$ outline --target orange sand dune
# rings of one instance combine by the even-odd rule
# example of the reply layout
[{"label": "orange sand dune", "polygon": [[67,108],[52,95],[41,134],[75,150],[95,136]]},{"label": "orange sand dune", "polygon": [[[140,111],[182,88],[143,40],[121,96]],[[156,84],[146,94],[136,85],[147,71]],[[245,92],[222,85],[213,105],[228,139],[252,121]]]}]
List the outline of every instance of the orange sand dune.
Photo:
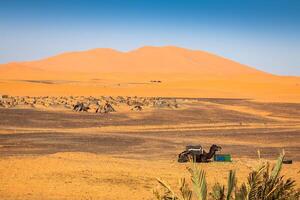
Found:
[{"label": "orange sand dune", "polygon": [[[66,53],[38,61],[14,63],[0,65],[0,93],[15,95],[101,95],[154,96],[199,97],[240,98],[250,98],[259,100],[278,101],[287,101],[300,102],[300,77],[288,77],[272,75],[238,63],[206,52],[191,50],[175,47],[144,47],[133,51],[127,52],[121,52],[111,49],[95,49],[87,51]],[[161,81],[160,84],[152,80]]]},{"label": "orange sand dune", "polygon": [[207,52],[190,50],[176,47],[144,47],[133,51],[127,52],[121,52],[110,49],[95,49],[83,52],[79,52],[67,53],[38,61],[28,62],[23,63],[24,65],[47,70],[63,71],[96,72],[126,72],[175,73],[183,72],[188,73],[196,73],[216,75],[223,75],[256,74],[262,74],[264,73],[224,58],[216,56]]},{"label": "orange sand dune", "polygon": [[48,71],[44,70],[27,66],[21,63],[10,63],[8,64],[0,66],[0,78],[2,79],[21,80],[25,78],[26,79],[30,78],[31,79],[40,79],[47,78],[55,75],[53,74],[55,73],[51,73]]}]

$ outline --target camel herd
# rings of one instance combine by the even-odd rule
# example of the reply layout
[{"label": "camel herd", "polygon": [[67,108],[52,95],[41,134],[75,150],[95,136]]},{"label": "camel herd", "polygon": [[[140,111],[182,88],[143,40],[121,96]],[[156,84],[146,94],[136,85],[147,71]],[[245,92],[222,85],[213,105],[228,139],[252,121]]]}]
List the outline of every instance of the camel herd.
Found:
[{"label": "camel herd", "polygon": [[168,99],[157,97],[126,97],[120,96],[116,97],[108,96],[93,97],[77,96],[61,96],[57,97],[51,96],[39,96],[35,97],[25,96],[18,96],[0,95],[0,108],[7,108],[28,107],[28,106],[33,108],[38,107],[51,108],[63,108],[79,112],[104,113],[116,112],[117,111],[116,107],[122,106],[127,108],[132,111],[141,111],[145,109],[150,107],[155,108],[170,108],[175,109],[179,107],[176,99]]}]

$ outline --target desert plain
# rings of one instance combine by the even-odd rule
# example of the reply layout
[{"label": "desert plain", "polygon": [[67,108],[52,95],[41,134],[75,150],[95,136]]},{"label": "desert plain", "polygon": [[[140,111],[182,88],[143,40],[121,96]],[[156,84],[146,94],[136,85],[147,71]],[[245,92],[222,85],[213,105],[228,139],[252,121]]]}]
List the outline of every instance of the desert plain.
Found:
[{"label": "desert plain", "polygon": [[[231,153],[233,161],[229,163],[215,162],[197,164],[206,171],[209,188],[216,180],[225,184],[228,172],[231,168],[237,171],[238,182],[245,181],[249,172],[263,160],[274,162],[283,149],[287,158],[293,160],[293,164],[283,166],[283,174],[296,180],[299,188],[300,173],[300,78],[272,75],[205,52],[188,50],[175,47],[146,47],[129,52],[119,52],[109,49],[99,49],[82,52],[67,53],[38,61],[3,64],[0,68],[0,199],[150,199],[154,198],[152,192],[157,186],[156,178],[161,178],[176,188],[180,177],[190,177],[186,169],[190,164],[177,163],[177,155],[189,144],[201,144],[207,150],[213,143],[222,146],[222,153]],[[87,110],[73,110],[80,102]],[[108,104],[113,107],[114,113],[104,108]],[[257,158],[260,150],[261,160]]]}]

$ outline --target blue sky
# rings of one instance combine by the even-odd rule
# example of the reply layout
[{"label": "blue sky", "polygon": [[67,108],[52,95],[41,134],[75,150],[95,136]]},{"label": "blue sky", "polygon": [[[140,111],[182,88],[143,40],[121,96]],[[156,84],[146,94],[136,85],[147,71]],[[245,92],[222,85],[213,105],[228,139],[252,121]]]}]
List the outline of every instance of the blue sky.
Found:
[{"label": "blue sky", "polygon": [[151,0],[37,0],[0,0],[0,63],[38,59],[69,51],[85,50],[94,48],[105,47],[114,48],[122,51],[126,51],[147,45],[158,46],[171,45],[194,49],[203,50],[217,54],[271,73],[287,75],[300,75],[300,0],[294,0]]}]

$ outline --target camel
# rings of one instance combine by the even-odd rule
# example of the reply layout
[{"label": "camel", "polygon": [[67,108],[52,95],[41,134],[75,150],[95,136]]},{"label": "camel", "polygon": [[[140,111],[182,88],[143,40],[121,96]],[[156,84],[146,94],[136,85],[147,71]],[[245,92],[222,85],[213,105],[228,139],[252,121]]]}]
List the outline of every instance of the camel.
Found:
[{"label": "camel", "polygon": [[76,103],[78,104],[74,105],[73,110],[79,112],[83,111],[86,112],[88,112],[86,111],[90,108],[87,106],[86,106],[82,103]]},{"label": "camel", "polygon": [[115,110],[110,103],[106,102],[105,105],[99,106],[96,111],[96,113],[104,113],[117,112]]},{"label": "camel", "polygon": [[222,148],[219,146],[215,144],[213,144],[210,148],[209,152],[205,152],[207,151],[203,150],[201,146],[200,147],[199,149],[188,149],[184,151],[178,155],[178,162],[186,162],[190,161],[197,162],[209,162],[211,158],[215,155],[216,152],[221,150]]}]

